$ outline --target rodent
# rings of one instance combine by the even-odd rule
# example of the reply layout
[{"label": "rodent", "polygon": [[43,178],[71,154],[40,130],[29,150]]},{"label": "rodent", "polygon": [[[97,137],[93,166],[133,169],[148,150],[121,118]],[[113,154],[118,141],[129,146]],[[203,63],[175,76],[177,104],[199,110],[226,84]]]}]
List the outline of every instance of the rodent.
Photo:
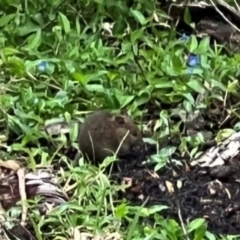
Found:
[{"label": "rodent", "polygon": [[82,124],[80,128],[79,135],[79,147],[84,157],[88,158],[96,163],[100,163],[108,156],[113,156],[117,150],[122,140],[127,133],[129,131],[118,152],[117,156],[120,157],[127,155],[135,155],[140,154],[144,152],[144,143],[142,137],[141,131],[133,122],[128,116],[124,115],[114,115],[107,110],[98,110],[88,116]]}]

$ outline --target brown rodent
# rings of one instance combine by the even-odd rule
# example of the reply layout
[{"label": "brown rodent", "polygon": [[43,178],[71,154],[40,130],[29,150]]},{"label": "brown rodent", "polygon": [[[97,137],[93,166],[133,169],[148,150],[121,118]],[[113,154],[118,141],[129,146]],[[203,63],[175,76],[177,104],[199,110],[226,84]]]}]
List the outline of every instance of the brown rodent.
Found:
[{"label": "brown rodent", "polygon": [[79,145],[80,149],[84,156],[84,157],[88,158],[96,163],[102,162],[107,156],[113,156],[117,150],[122,140],[127,133],[127,136],[121,145],[117,155],[119,157],[126,155],[135,154],[137,153],[140,155],[144,148],[144,144],[141,132],[128,116],[122,115],[112,115],[109,111],[105,110],[99,110],[89,115],[81,126],[79,134]]}]

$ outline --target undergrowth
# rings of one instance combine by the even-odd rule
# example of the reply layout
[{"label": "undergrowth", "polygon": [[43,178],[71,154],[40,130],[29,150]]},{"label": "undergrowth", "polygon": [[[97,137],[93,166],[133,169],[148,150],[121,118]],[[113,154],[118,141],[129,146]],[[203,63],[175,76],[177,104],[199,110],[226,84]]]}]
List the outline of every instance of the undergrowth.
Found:
[{"label": "undergrowth", "polygon": [[[72,159],[61,151],[65,146],[78,150],[76,127],[71,131],[68,138],[63,134],[56,138],[51,138],[44,130],[45,123],[52,119],[54,124],[60,119],[82,122],[88,112],[98,109],[108,109],[113,110],[126,109],[131,117],[144,129],[148,128],[148,121],[142,121],[142,116],[146,114],[152,105],[158,118],[153,129],[153,134],[149,140],[155,143],[171,134],[180,138],[180,145],[172,149],[171,154],[178,150],[183,155],[194,156],[204,140],[200,134],[194,137],[183,135],[181,126],[186,122],[185,116],[195,110],[207,108],[215,101],[222,103],[231,115],[237,114],[238,106],[230,106],[226,104],[229,94],[238,99],[237,82],[240,73],[239,66],[239,54],[229,57],[225,54],[220,54],[222,46],[210,45],[210,40],[207,36],[199,41],[195,35],[191,35],[187,40],[183,40],[171,24],[169,16],[161,10],[160,4],[156,1],[81,1],[3,0],[0,4],[0,61],[1,73],[0,77],[1,107],[1,160],[23,158],[28,168],[34,170],[40,165],[47,166],[59,160],[66,162],[68,170],[59,167],[58,179],[63,191],[70,195],[70,201],[57,207],[45,215],[40,214],[34,204],[29,212],[29,220],[38,239],[76,239],[76,230],[97,235],[119,234],[125,239],[184,239],[187,232],[192,239],[218,239],[207,230],[207,222],[203,219],[197,219],[183,227],[174,220],[161,218],[161,210],[167,207],[160,204],[149,208],[130,205],[126,199],[116,199],[117,192],[124,189],[124,185],[117,185],[110,181],[104,165],[100,169],[80,160],[77,166],[73,166]],[[166,164],[169,153],[161,149],[160,153],[153,156],[157,170]],[[190,53],[198,55],[200,63],[191,69],[187,64]],[[173,107],[179,112],[180,120],[169,123]],[[204,99],[199,103],[195,97],[199,94],[204,94]],[[146,220],[150,216],[155,219],[154,225],[150,225]],[[219,239],[234,239],[223,237]]]}]

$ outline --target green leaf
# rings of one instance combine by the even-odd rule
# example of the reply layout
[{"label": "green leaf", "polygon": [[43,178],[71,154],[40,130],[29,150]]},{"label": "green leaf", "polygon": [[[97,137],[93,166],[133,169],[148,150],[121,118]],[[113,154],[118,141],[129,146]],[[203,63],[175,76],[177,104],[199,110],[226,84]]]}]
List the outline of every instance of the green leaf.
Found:
[{"label": "green leaf", "polygon": [[234,80],[234,81],[229,83],[227,87],[227,91],[230,93],[237,93],[238,92],[237,87],[239,85],[239,81],[238,80]]},{"label": "green leaf", "polygon": [[184,109],[186,109],[186,111],[190,113],[191,111],[192,113],[193,108],[192,110],[192,105],[189,101],[185,100],[183,102]]},{"label": "green leaf", "polygon": [[146,22],[146,20],[142,13],[140,11],[131,9],[132,10],[130,10],[135,19],[142,25],[144,25]]},{"label": "green leaf", "polygon": [[36,33],[31,35],[28,39],[28,43],[27,47],[31,49],[37,49],[41,43],[41,29],[38,29]]},{"label": "green leaf", "polygon": [[188,86],[194,90],[199,93],[203,93],[205,92],[204,88],[202,84],[199,80],[193,79],[192,79],[187,83],[187,87]]},{"label": "green leaf", "polygon": [[130,60],[131,59],[133,59],[133,57],[131,53],[129,52],[125,55],[121,56],[114,61],[114,64],[118,65],[123,64]]},{"label": "green leaf", "polygon": [[197,51],[197,53],[202,54],[203,54],[207,53],[210,47],[210,39],[209,37],[205,37],[200,41]]},{"label": "green leaf", "polygon": [[14,74],[16,74],[20,77],[22,77],[23,76],[25,72],[25,68],[24,64],[23,59],[19,58],[15,56],[13,56],[8,58],[7,63],[10,67],[11,65],[11,69]]},{"label": "green leaf", "polygon": [[227,87],[222,83],[218,80],[212,79],[210,81],[212,86],[217,87],[223,91],[226,91],[227,89]]},{"label": "green leaf", "polygon": [[86,87],[87,90],[91,92],[95,91],[93,92],[99,92],[104,93],[105,91],[104,87],[100,84],[87,84]]},{"label": "green leaf", "polygon": [[217,142],[220,142],[231,136],[232,134],[237,133],[232,129],[225,128],[227,129],[223,129],[219,131],[215,139]]},{"label": "green leaf", "polygon": [[73,46],[68,55],[69,59],[79,58],[79,54],[80,56],[79,51],[79,47],[80,46],[77,45]]},{"label": "green leaf", "polygon": [[194,240],[200,240],[204,239],[205,234],[206,230],[206,223],[204,220],[202,225],[201,225],[195,230],[194,235]]},{"label": "green leaf", "polygon": [[73,74],[72,72],[72,77],[76,80],[82,83],[87,83],[87,80],[85,75],[79,72],[74,72]]},{"label": "green leaf", "polygon": [[180,71],[183,67],[182,58],[180,56],[176,56],[175,53],[172,57],[171,62],[172,62],[172,66],[176,69],[180,69]]},{"label": "green leaf", "polygon": [[165,81],[159,80],[159,82],[153,86],[155,87],[153,88],[162,89],[166,89],[174,87],[173,86],[173,85],[172,81]]},{"label": "green leaf", "polygon": [[79,36],[81,33],[81,27],[79,23],[80,21],[78,16],[77,16],[75,21],[76,27],[77,32]]},{"label": "green leaf", "polygon": [[122,17],[119,17],[115,22],[113,26],[113,27],[112,31],[113,35],[122,35],[124,32],[126,27],[126,23]]},{"label": "green leaf", "polygon": [[148,216],[154,214],[155,213],[159,213],[161,211],[170,208],[168,206],[160,205],[155,205],[151,207],[148,209],[149,214],[148,215]]},{"label": "green leaf", "polygon": [[189,93],[184,93],[181,95],[185,96],[186,99],[194,106],[195,106],[195,102],[193,96]]},{"label": "green leaf", "polygon": [[207,231],[206,231],[205,235],[208,240],[216,240],[216,239],[215,235]]},{"label": "green leaf", "polygon": [[14,48],[8,47],[6,47],[2,49],[2,54],[3,52],[4,57],[13,55],[21,53],[20,51]]},{"label": "green leaf", "polygon": [[13,19],[14,19],[14,18],[16,14],[12,14],[6,15],[4,14],[0,19],[0,27],[4,27],[5,26]]},{"label": "green leaf", "polygon": [[83,74],[79,72],[76,72],[72,73],[72,75],[74,78],[76,80],[84,84],[87,84],[89,81],[94,80],[98,80],[101,76],[106,75],[107,75],[108,72],[104,70],[103,70],[90,74]]},{"label": "green leaf", "polygon": [[122,218],[127,214],[128,210],[127,206],[125,206],[127,205],[123,203],[121,204],[115,208],[116,217],[121,219]]},{"label": "green leaf", "polygon": [[30,22],[28,22],[25,24],[17,28],[16,33],[16,35],[21,36],[21,37],[37,31],[42,29],[38,26],[29,21]]},{"label": "green leaf", "polygon": [[127,106],[131,101],[132,103],[132,101],[134,98],[134,96],[116,96],[116,97],[118,100],[120,104],[121,108],[123,108]]},{"label": "green leaf", "polygon": [[142,37],[144,29],[145,28],[142,28],[138,29],[132,32],[130,36],[131,42],[133,43],[137,40]]},{"label": "green leaf", "polygon": [[197,39],[195,35],[191,35],[188,42],[187,43],[187,47],[188,45],[189,52],[193,53],[196,48],[197,50],[198,44],[198,43]]},{"label": "green leaf", "polygon": [[139,106],[148,102],[150,98],[150,93],[148,92],[144,92],[138,96],[135,97],[134,102],[137,106]]},{"label": "green leaf", "polygon": [[190,232],[196,229],[197,229],[203,225],[206,221],[206,220],[202,218],[199,218],[194,220],[189,224],[188,228],[189,226],[189,230]]},{"label": "green leaf", "polygon": [[108,71],[108,77],[111,81],[115,79],[115,78],[119,76],[119,73],[117,72],[112,71]]},{"label": "green leaf", "polygon": [[60,12],[59,13],[59,14],[62,24],[64,30],[67,35],[71,30],[70,23],[66,16]]},{"label": "green leaf", "polygon": [[184,11],[184,18],[185,24],[186,22],[189,26],[190,25],[192,21],[191,20],[191,16],[189,10],[189,9],[187,6]]}]

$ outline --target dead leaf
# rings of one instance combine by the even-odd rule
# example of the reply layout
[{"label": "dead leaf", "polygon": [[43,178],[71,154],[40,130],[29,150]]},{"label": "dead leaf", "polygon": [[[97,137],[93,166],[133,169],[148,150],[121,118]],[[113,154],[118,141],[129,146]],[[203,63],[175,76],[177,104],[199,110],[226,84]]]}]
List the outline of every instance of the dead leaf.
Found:
[{"label": "dead leaf", "polygon": [[173,184],[171,182],[167,181],[165,182],[169,193],[173,193],[174,191]]},{"label": "dead leaf", "polygon": [[131,187],[132,185],[132,178],[123,178],[123,180],[122,184],[124,184],[128,186],[126,187]]},{"label": "dead leaf", "polygon": [[18,162],[14,160],[10,160],[4,161],[0,160],[0,167],[6,168],[11,170],[15,172],[20,168],[20,166]]},{"label": "dead leaf", "polygon": [[138,193],[143,191],[141,191],[142,189],[142,185],[140,184],[136,186],[131,188],[131,192],[133,192]]},{"label": "dead leaf", "polygon": [[25,177],[25,172],[23,168],[19,168],[21,169],[18,169],[17,173],[19,181],[19,191],[21,198],[22,210],[22,214],[21,225],[24,226],[25,226],[27,217],[27,210],[28,210],[26,202],[27,198],[26,194]]}]

